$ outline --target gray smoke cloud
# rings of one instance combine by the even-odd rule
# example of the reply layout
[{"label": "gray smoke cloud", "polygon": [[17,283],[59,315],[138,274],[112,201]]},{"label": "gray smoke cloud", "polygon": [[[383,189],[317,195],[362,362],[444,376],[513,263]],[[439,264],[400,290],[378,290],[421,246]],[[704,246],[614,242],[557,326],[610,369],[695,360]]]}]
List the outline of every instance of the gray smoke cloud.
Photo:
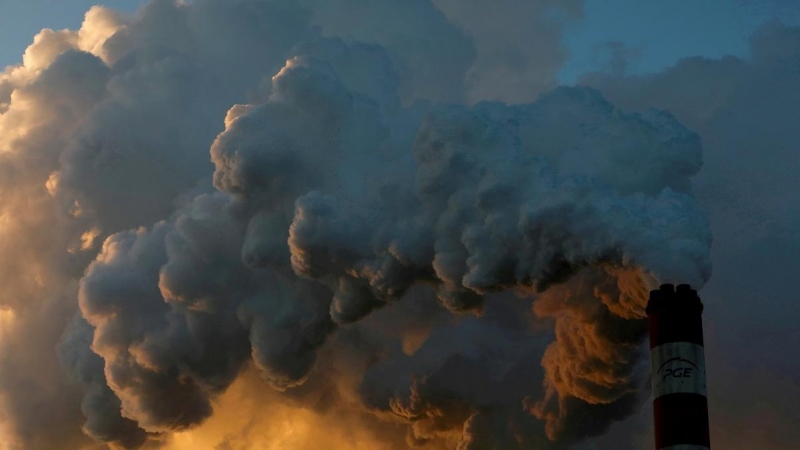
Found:
[{"label": "gray smoke cloud", "polygon": [[[458,10],[451,2],[334,2],[258,0],[176,2],[152,0],[131,18],[101,7],[90,10],[80,31],[42,31],[20,64],[0,76],[0,238],[3,284],[13,287],[0,300],[9,317],[0,316],[1,354],[21,370],[0,369],[5,442],[11,449],[93,448],[92,441],[114,448],[180,448],[179,437],[215,420],[226,393],[247,387],[270,408],[292,414],[307,410],[386,448],[560,448],[600,434],[635,411],[643,401],[643,310],[648,289],[659,281],[682,281],[700,287],[710,276],[710,225],[693,197],[693,179],[704,163],[700,138],[664,110],[624,113],[591,88],[558,88],[543,94],[565,54],[559,43],[546,44],[565,24],[546,17],[561,10],[567,19],[581,16],[580,3],[508,2],[485,27],[476,19],[488,12],[475,1]],[[515,66],[493,51],[522,36],[493,32],[518,9],[542,22],[540,43],[523,51],[542,55],[549,64]],[[251,431],[219,441],[219,448],[256,445]],[[319,448],[326,438],[309,430],[305,448]],[[258,408],[263,421],[247,429],[263,427],[275,417]],[[34,357],[17,356],[13,350],[24,344]]]}]

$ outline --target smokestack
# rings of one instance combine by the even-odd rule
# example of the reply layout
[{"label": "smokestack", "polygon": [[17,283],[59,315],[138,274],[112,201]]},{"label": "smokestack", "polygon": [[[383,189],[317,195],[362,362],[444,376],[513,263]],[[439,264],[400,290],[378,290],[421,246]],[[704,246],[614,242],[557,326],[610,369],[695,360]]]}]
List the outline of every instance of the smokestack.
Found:
[{"label": "smokestack", "polygon": [[665,284],[650,293],[650,299],[646,310],[649,324],[651,364],[656,450],[701,450],[710,448],[706,380],[701,313],[704,308],[696,292],[687,284],[678,285],[676,290],[672,284]]}]

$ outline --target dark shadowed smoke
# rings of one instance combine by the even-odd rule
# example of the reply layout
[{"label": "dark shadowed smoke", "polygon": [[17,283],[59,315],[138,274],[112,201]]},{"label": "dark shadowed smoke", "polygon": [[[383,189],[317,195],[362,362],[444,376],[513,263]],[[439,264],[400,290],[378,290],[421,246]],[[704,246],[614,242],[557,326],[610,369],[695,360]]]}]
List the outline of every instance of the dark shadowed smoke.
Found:
[{"label": "dark shadowed smoke", "polygon": [[[396,429],[405,426],[407,446],[470,449],[559,448],[602,433],[641,404],[643,311],[647,288],[658,280],[703,284],[710,275],[708,226],[693,197],[691,180],[704,162],[699,138],[664,111],[624,114],[591,88],[559,88],[519,106],[493,102],[464,105],[472,99],[506,99],[518,90],[549,88],[553,70],[531,86],[519,81],[534,69],[501,64],[515,83],[491,89],[496,66],[486,52],[503,45],[469,15],[456,16],[449,2],[392,2],[244,0],[180,2],[153,0],[132,18],[94,8],[79,32],[43,32],[26,54],[25,65],[7,70],[0,81],[0,130],[16,130],[0,140],[1,244],[18,262],[3,261],[3,282],[20,278],[13,293],[0,299],[29,330],[41,325],[50,331],[35,347],[55,359],[51,347],[66,328],[57,352],[72,381],[57,402],[63,415],[84,415],[83,433],[114,448],[154,447],[168,441],[169,434],[198,426],[214,414],[214,401],[252,366],[282,403],[317,411],[343,409],[386,432],[386,443],[397,446]],[[19,432],[32,418],[12,396],[2,413],[13,418],[19,448],[51,448],[54,441],[36,441]],[[59,319],[26,312],[27,299],[52,297]],[[4,393],[14,388],[18,379],[0,373]],[[559,48],[547,50],[555,66],[564,56]],[[549,2],[531,2],[531,11],[549,11]],[[85,445],[80,435],[69,435],[73,447]],[[561,25],[551,23],[543,34],[554,35]],[[403,27],[388,26],[398,16],[406,19]],[[20,262],[30,268],[31,277],[15,268]],[[579,7],[570,3],[567,13],[579,16]],[[25,370],[46,366],[37,358]]]},{"label": "dark shadowed smoke", "polygon": [[[418,445],[461,429],[460,447],[483,448],[480,441],[513,442],[525,447],[544,438],[535,418],[545,419],[549,439],[571,439],[598,434],[607,427],[585,416],[617,418],[630,410],[642,379],[632,374],[638,362],[645,269],[660,277],[694,277],[699,284],[707,275],[705,222],[688,197],[688,175],[699,168],[699,148],[695,137],[662,112],[639,117],[620,115],[594,91],[560,90],[527,107],[511,108],[496,103],[475,108],[447,107],[412,114],[428,118],[409,128],[412,118],[382,119],[381,106],[362,94],[346,89],[329,64],[308,57],[295,57],[272,79],[271,93],[264,103],[236,106],[228,112],[226,129],[211,146],[216,194],[198,196],[166,223],[111,236],[81,282],[80,303],[84,317],[95,327],[92,349],[105,360],[105,379],[121,402],[122,414],[149,432],[161,433],[195,426],[212,413],[210,400],[231,383],[250,356],[264,377],[275,389],[289,390],[305,383],[317,351],[338,323],[356,322],[376,308],[401,299],[415,283],[434,286],[441,304],[456,311],[480,310],[484,294],[517,288],[545,291],[538,315],[556,317],[556,342],[544,354],[546,398],[525,413],[522,400],[534,399],[541,342],[526,344],[525,332],[496,327],[471,329],[470,323],[479,319],[463,319],[449,332],[461,337],[484,333],[487,347],[430,350],[450,355],[442,367],[417,367],[413,358],[394,387],[388,377],[369,375],[393,360],[388,358],[367,369],[361,391],[367,407],[389,412],[412,425],[411,443]],[[604,151],[638,151],[635,158],[619,156],[624,168],[636,163],[640,169],[633,177],[615,176],[621,168],[612,157],[605,166],[584,166],[581,158],[561,154],[578,151],[589,159]],[[557,125],[566,133],[576,128],[613,130],[600,138],[593,132],[563,141],[551,130]],[[586,340],[595,339],[594,345],[578,345],[561,327],[590,327]],[[506,376],[519,381],[492,393],[497,399],[477,395],[483,386],[504,381]],[[418,128],[408,158],[401,152],[411,139],[401,133]],[[562,298],[547,288],[570,279]],[[456,373],[472,373],[462,386],[451,384]],[[501,426],[511,418],[527,438]],[[441,411],[440,420],[427,424],[432,410]],[[586,359],[583,366],[572,369],[576,355]],[[531,348],[518,355],[514,341]],[[544,156],[524,140],[542,145]],[[649,147],[633,144],[632,139],[642,139]],[[595,265],[596,272],[575,272]],[[427,343],[418,352],[424,361]],[[371,391],[392,393],[388,399]]]}]

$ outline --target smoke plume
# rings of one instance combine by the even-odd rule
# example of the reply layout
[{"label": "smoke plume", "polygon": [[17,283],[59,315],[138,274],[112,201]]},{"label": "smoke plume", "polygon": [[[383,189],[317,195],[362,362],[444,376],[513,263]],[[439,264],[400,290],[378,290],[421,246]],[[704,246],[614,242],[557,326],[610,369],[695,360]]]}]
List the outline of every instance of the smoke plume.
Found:
[{"label": "smoke plume", "polygon": [[800,396],[800,366],[786,348],[800,345],[800,334],[793,318],[800,314],[793,285],[787,282],[800,268],[800,200],[797,177],[800,166],[797,129],[790,117],[795,117],[800,100],[796,86],[800,80],[800,27],[768,22],[750,37],[750,57],[686,58],[661,73],[642,76],[587,75],[581,82],[596,87],[625,109],[642,110],[653,107],[670,109],[681,122],[697,131],[703,140],[705,165],[694,181],[698,202],[708,214],[715,241],[712,256],[715,274],[703,291],[706,347],[711,364],[708,373],[712,439],[718,447],[793,450],[800,435],[792,424],[800,420],[800,408],[784,400]]},{"label": "smoke plume", "polygon": [[[564,54],[559,44],[539,44],[553,65],[517,68],[491,56],[507,40],[522,39],[479,26],[480,2],[456,11],[448,1],[388,2],[247,0],[182,2],[151,0],[133,18],[96,6],[78,31],[42,31],[25,54],[22,64],[0,74],[0,277],[7,290],[0,296],[9,324],[0,314],[1,353],[16,369],[0,368],[3,418],[10,424],[4,443],[13,449],[90,448],[94,441],[115,448],[203,448],[187,437],[200,426],[224,430],[224,415],[243,403],[254,421],[234,434],[213,433],[215,449],[317,448],[329,438],[308,426],[331,426],[329,445],[349,448],[556,449],[601,434],[641,406],[646,376],[642,369],[645,293],[659,281],[704,284],[710,276],[711,229],[693,197],[692,179],[703,165],[701,140],[665,110],[625,113],[590,88],[548,88]],[[538,15],[555,7],[544,0],[524,5]],[[563,23],[549,23],[540,30],[544,37],[557,35]],[[567,1],[565,17],[580,16],[580,6]],[[495,86],[490,81],[503,75],[509,83]]]}]

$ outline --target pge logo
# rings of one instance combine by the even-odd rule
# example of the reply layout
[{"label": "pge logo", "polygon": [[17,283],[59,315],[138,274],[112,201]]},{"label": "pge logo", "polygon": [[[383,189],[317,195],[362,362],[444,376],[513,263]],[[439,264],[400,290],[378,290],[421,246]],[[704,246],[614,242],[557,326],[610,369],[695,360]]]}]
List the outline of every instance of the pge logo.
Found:
[{"label": "pge logo", "polygon": [[665,381],[671,378],[692,378],[694,371],[699,371],[699,367],[694,362],[684,358],[678,357],[674,357],[664,362],[659,368],[657,372],[663,381]]}]

